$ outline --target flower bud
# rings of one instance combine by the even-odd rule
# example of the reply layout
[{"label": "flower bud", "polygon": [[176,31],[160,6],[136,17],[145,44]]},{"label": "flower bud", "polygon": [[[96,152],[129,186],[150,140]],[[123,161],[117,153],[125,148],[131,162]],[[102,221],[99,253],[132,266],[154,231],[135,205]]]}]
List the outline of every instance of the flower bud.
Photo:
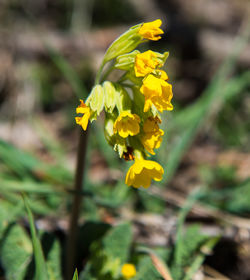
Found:
[{"label": "flower bud", "polygon": [[135,57],[140,53],[138,50],[136,50],[130,53],[121,55],[116,58],[116,62],[114,66],[114,67],[118,69],[127,71],[131,70],[134,66]]},{"label": "flower bud", "polygon": [[111,82],[107,81],[106,80],[103,84],[104,96],[104,102],[105,110],[110,113],[112,113],[115,106],[116,98],[116,90],[114,86]]},{"label": "flower bud", "polygon": [[120,55],[130,52],[136,48],[142,41],[142,37],[139,33],[140,27],[141,29],[141,24],[140,24],[130,28],[130,29],[121,35],[118,39],[114,41],[108,49],[104,57],[104,63],[105,63],[109,61]]},{"label": "flower bud", "polygon": [[107,113],[106,114],[106,115],[104,127],[104,131],[105,137],[110,145],[112,146],[114,145],[112,137],[114,136],[114,132],[113,128],[115,120],[117,116]]},{"label": "flower bud", "polygon": [[120,158],[122,158],[123,154],[127,152],[126,139],[123,138],[118,136],[114,136],[116,137],[116,144],[114,145],[114,149],[117,153],[118,152]]},{"label": "flower bud", "polygon": [[120,114],[124,111],[130,111],[131,109],[131,99],[129,95],[125,89],[121,86],[118,84],[116,84],[116,106]]},{"label": "flower bud", "polygon": [[104,91],[101,85],[96,85],[92,90],[86,102],[86,106],[87,104],[91,109],[93,111],[97,113],[98,116],[103,109],[104,105]]},{"label": "flower bud", "polygon": [[157,52],[157,54],[156,52],[159,63],[161,66],[162,67],[165,63],[169,55],[169,52],[165,52],[162,54]]},{"label": "flower bud", "polygon": [[104,134],[107,141],[109,145],[113,147],[114,150],[118,152],[119,156],[122,157],[123,155],[123,153],[127,152],[126,139],[125,139],[114,133],[114,124],[116,117],[117,119],[117,114],[112,114],[106,113],[105,123],[104,128]]}]

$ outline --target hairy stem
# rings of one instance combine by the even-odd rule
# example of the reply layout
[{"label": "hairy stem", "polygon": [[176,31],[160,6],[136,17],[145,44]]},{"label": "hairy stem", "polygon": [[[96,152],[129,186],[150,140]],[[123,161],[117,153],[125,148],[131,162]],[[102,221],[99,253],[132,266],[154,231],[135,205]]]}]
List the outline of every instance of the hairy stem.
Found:
[{"label": "hairy stem", "polygon": [[67,275],[66,279],[71,280],[73,276],[75,261],[76,250],[76,246],[78,227],[78,221],[80,208],[83,196],[79,194],[82,191],[83,187],[84,172],[86,155],[87,141],[88,131],[84,132],[80,127],[79,144],[78,143],[77,161],[74,184],[74,194],[71,212],[67,244]]},{"label": "hairy stem", "polygon": [[102,71],[106,63],[104,60],[103,60],[101,65],[96,75],[95,83],[94,84],[96,85],[100,83]]}]

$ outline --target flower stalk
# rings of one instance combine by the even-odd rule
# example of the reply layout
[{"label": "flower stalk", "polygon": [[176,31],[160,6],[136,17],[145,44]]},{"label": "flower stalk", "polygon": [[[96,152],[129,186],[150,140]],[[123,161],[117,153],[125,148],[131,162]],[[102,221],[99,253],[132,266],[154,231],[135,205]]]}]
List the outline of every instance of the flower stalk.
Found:
[{"label": "flower stalk", "polygon": [[83,196],[79,194],[83,188],[84,174],[87,146],[88,130],[84,131],[81,129],[79,129],[79,139],[77,155],[77,159],[73,191],[74,191],[72,206],[70,217],[68,236],[67,245],[67,272],[66,270],[67,276],[66,280],[71,280],[73,276],[76,252],[76,245],[78,229],[78,221],[80,209],[82,202]]}]

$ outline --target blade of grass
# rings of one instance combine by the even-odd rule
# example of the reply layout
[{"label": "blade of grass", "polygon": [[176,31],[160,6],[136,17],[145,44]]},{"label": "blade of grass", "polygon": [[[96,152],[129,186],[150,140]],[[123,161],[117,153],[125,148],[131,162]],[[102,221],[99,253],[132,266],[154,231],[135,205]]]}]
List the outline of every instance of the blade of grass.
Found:
[{"label": "blade of grass", "polygon": [[78,274],[77,269],[76,269],[73,276],[72,280],[78,280]]},{"label": "blade of grass", "polygon": [[52,165],[41,161],[32,155],[27,152],[18,149],[12,145],[0,139],[0,162],[3,162],[5,165],[7,167],[19,177],[22,179],[27,178],[33,178],[31,179],[37,178],[41,179],[45,182],[50,182],[58,184],[65,186],[70,184],[72,180],[72,173],[63,166],[61,165]]},{"label": "blade of grass", "polygon": [[57,195],[61,193],[60,191],[54,190],[52,186],[48,184],[44,183],[39,183],[34,181],[28,180],[21,181],[12,179],[8,179],[2,178],[0,176],[0,190],[3,190],[13,192],[24,192],[42,194],[48,195],[52,194],[56,194]]},{"label": "blade of grass", "polygon": [[0,162],[2,162],[16,174],[21,177],[27,177],[30,175],[28,169],[32,167],[36,167],[38,165],[38,161],[33,157],[15,148],[15,147],[0,139]]},{"label": "blade of grass", "polygon": [[[54,213],[56,209],[55,209],[48,205],[41,199],[33,198],[31,202],[30,200],[30,207],[32,211],[33,212],[42,215],[47,215],[52,212]],[[1,196],[7,201],[8,201],[14,205],[18,204],[18,203],[20,200],[20,194],[18,194],[3,190],[1,190]],[[22,213],[24,212],[20,211],[20,216],[24,214]]]},{"label": "blade of grass", "polygon": [[181,262],[182,253],[181,253],[183,245],[183,228],[186,217],[189,212],[192,208],[194,204],[199,198],[201,195],[201,189],[200,189],[193,191],[189,196],[185,204],[180,211],[178,220],[177,225],[176,240],[176,244],[174,252],[174,263],[178,264],[182,263]]},{"label": "blade of grass", "polygon": [[34,279],[37,280],[46,280],[50,279],[48,277],[46,264],[42,249],[41,244],[36,232],[33,216],[29,206],[28,201],[25,195],[23,195],[24,204],[28,215],[28,218],[30,226],[32,242],[34,255],[35,261],[35,275]]}]

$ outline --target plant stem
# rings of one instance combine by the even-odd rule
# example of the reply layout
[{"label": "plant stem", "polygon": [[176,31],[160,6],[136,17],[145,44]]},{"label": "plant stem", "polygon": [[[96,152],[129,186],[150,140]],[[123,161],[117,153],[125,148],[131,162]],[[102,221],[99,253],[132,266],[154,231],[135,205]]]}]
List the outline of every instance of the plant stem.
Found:
[{"label": "plant stem", "polygon": [[77,161],[74,184],[74,194],[71,212],[69,228],[67,244],[67,258],[66,256],[67,264],[66,279],[71,280],[73,276],[75,261],[76,250],[76,246],[78,226],[78,222],[79,212],[83,196],[78,194],[82,191],[83,186],[84,172],[86,153],[87,143],[88,129],[85,133],[80,127],[79,144],[78,143]]},{"label": "plant stem", "polygon": [[115,68],[112,66],[111,67],[107,69],[107,71],[103,74],[102,81],[105,81],[106,79],[109,75]]},{"label": "plant stem", "polygon": [[94,84],[96,85],[100,83],[100,82],[102,71],[106,63],[104,60],[103,60],[101,65],[96,75],[95,83]]}]

